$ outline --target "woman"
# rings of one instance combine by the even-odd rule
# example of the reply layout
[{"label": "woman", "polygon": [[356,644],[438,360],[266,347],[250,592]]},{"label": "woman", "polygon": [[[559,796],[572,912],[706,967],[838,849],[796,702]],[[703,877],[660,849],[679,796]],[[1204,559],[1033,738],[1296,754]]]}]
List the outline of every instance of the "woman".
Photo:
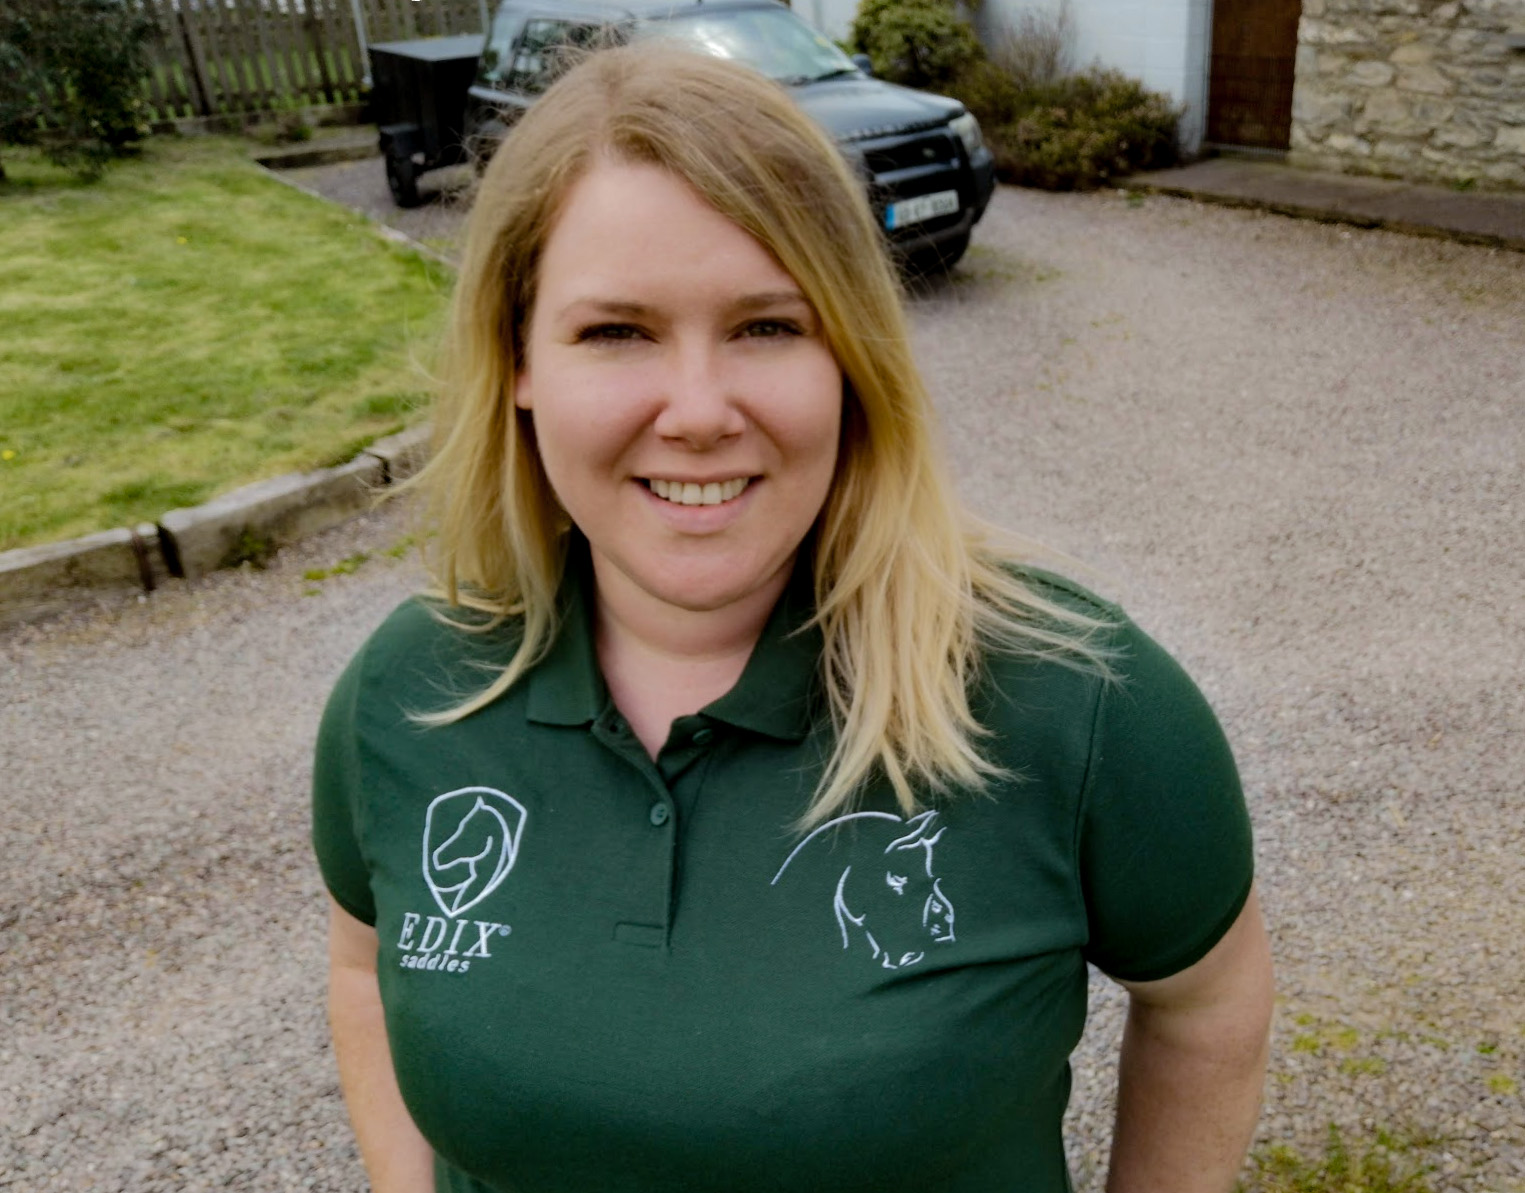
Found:
[{"label": "woman", "polygon": [[458,287],[428,486],[437,498],[437,595],[399,608],[348,668],[325,713],[315,784],[315,844],[332,898],[330,1007],[342,1084],[375,1190],[1057,1191],[1069,1187],[1059,1130],[1092,961],[1125,984],[1131,996],[1110,1188],[1188,1193],[1230,1187],[1256,1117],[1270,1004],[1269,957],[1252,888],[1248,825],[1228,747],[1191,681],[1114,607],[989,545],[959,508],[933,454],[929,404],[912,364],[895,282],[859,187],[829,141],[765,79],[677,49],[602,51],[564,78],[521,123],[482,179]]}]

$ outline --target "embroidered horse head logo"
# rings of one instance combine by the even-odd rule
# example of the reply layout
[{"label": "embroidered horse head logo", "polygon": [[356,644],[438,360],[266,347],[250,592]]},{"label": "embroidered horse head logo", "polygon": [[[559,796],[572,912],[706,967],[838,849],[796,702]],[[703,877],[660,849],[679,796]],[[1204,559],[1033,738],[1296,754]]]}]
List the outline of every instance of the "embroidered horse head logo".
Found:
[{"label": "embroidered horse head logo", "polygon": [[523,806],[510,796],[489,787],[468,787],[440,795],[431,802],[426,813],[423,846],[423,874],[436,902],[447,917],[455,917],[477,904],[499,886],[514,865],[527,813]]},{"label": "embroidered horse head logo", "polygon": [[954,942],[955,909],[943,889],[935,870],[934,849],[947,827],[938,825],[939,812],[930,809],[908,819],[882,812],[860,812],[837,818],[818,827],[795,847],[771,882],[775,886],[802,851],[829,831],[851,822],[859,829],[867,829],[868,843],[853,850],[854,860],[842,867],[835,883],[832,905],[844,949],[851,949],[855,938],[867,946],[872,958],[884,969],[911,967],[924,959],[928,945]]}]

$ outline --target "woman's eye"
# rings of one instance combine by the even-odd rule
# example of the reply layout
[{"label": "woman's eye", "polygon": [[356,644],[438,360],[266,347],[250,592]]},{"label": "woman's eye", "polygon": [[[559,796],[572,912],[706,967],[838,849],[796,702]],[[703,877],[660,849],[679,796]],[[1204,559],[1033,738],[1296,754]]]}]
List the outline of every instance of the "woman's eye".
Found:
[{"label": "woman's eye", "polygon": [[792,321],[779,319],[764,319],[753,321],[745,326],[744,333],[747,337],[760,338],[776,338],[803,334],[800,326]]},{"label": "woman's eye", "polygon": [[577,334],[577,342],[606,342],[619,342],[637,339],[642,335],[641,330],[629,324],[597,324],[583,328]]}]

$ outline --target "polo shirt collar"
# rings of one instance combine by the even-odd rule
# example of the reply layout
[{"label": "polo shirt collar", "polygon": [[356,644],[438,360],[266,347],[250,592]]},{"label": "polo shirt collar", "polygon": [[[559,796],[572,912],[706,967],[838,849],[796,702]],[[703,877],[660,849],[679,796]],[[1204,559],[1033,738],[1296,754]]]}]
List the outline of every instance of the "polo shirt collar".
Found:
[{"label": "polo shirt collar", "polygon": [[802,543],[790,580],[774,608],[736,686],[701,711],[710,718],[763,735],[788,741],[801,741],[807,736],[819,711],[816,679],[824,641],[818,627],[808,624],[815,611],[811,543]]},{"label": "polo shirt collar", "polygon": [[534,722],[555,725],[589,725],[601,715],[608,701],[607,688],[597,661],[593,625],[591,560],[585,538],[573,531],[558,594],[559,632],[549,651],[528,677],[527,717]]},{"label": "polo shirt collar", "polygon": [[[786,589],[775,606],[736,686],[700,711],[705,717],[787,742],[806,738],[818,711],[815,680],[823,642],[818,628],[807,624],[815,611],[810,542],[803,543]],[[574,531],[558,596],[560,627],[550,651],[527,677],[527,719],[551,725],[587,725],[597,720],[607,708],[609,696],[596,656],[593,621],[593,589],[591,560],[586,540]]]}]

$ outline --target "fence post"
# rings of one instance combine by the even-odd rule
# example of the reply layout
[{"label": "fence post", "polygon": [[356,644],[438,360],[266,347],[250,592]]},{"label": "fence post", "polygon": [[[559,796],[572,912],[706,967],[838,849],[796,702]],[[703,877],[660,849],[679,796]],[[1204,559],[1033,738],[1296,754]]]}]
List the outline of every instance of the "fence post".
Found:
[{"label": "fence post", "polygon": [[368,46],[368,35],[361,0],[351,0],[351,6],[355,23],[356,34],[359,44],[360,63],[362,70],[362,88],[369,88],[372,84]]},{"label": "fence post", "polygon": [[176,11],[177,20],[187,53],[197,114],[204,117],[212,115],[211,91],[208,85],[206,65],[198,40],[188,20],[185,8],[177,6]]},{"label": "fence post", "polygon": [[322,30],[323,20],[320,14],[322,6],[321,2],[314,3],[310,0],[307,23],[312,39],[321,88],[327,103],[339,103],[338,92],[328,60]]},{"label": "fence post", "polygon": [[257,78],[265,87],[263,105],[273,110],[282,98],[290,99],[292,91],[285,67],[274,50],[268,25],[265,4],[259,4],[253,9],[252,16],[241,14],[247,26],[252,23],[255,42],[258,48],[260,64],[256,69]]}]

